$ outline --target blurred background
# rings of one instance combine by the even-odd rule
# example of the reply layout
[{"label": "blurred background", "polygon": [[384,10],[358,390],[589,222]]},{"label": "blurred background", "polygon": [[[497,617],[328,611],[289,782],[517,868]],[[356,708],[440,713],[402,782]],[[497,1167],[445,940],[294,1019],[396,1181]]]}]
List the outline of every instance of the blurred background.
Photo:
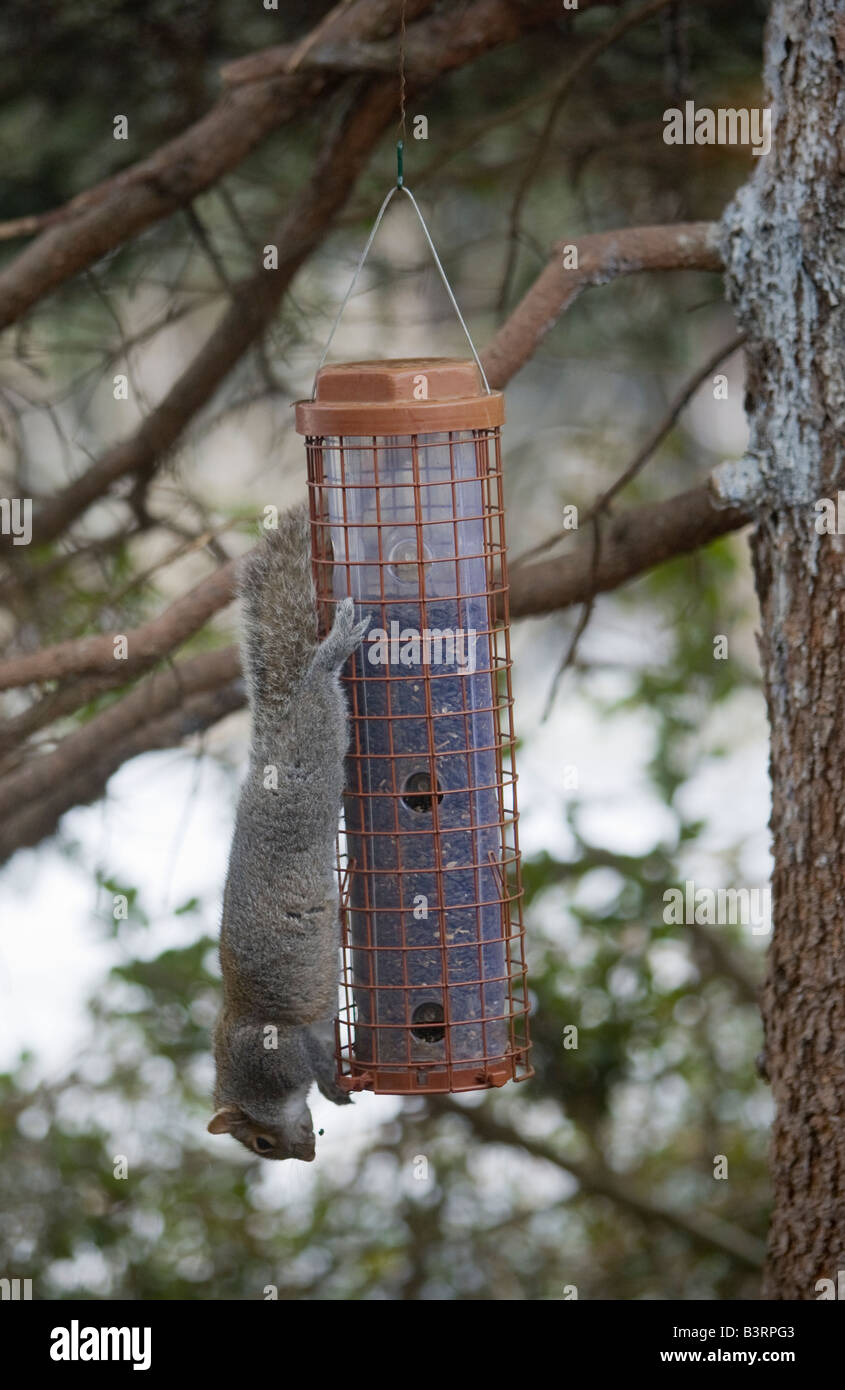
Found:
[{"label": "blurred background", "polygon": [[[233,713],[177,747],[126,761],[98,802],[66,813],[53,836],[12,856],[0,873],[0,1274],[32,1278],[37,1298],[515,1300],[756,1298],[769,1199],[765,1157],[771,1098],[754,1065],[763,1042],[755,999],[767,937],[747,926],[666,925],[663,894],[690,879],[711,889],[765,885],[769,876],[766,723],[754,639],[757,608],[742,534],[662,566],[596,602],[571,664],[551,689],[580,617],[578,609],[514,623],[514,679],[535,1079],[492,1095],[410,1102],[364,1095],[342,1111],[317,1097],[318,1162],[264,1164],[206,1131],[213,1077],[209,1036],[219,997],[216,939],[229,838],[249,741],[246,712]],[[709,108],[761,106],[760,55],[764,4],[670,4],[612,44],[583,72],[547,129],[559,81],[572,57],[634,6],[598,5],[440,79],[407,109],[428,119],[428,139],[408,139],[404,166],[478,346],[484,345],[545,264],[552,243],[611,228],[717,217],[754,165],[748,148],[664,144],[662,112],[689,99]],[[333,318],[394,168],[393,131],[379,147],[329,236],[298,274],[260,348],[247,353],[147,489],[144,525],[119,497],[95,505],[69,536],[14,559],[23,569],[0,590],[0,637],[9,652],[137,626],[256,539],[261,509],[304,496],[305,458],[288,405],[306,393]],[[0,493],[50,494],[145,416],[198,348],[311,172],[329,120],[343,119],[347,93],[285,126],[209,192],[107,257],[39,305],[0,343]],[[328,6],[283,1],[275,13],[250,0],[205,3],[51,0],[34,20],[27,0],[6,0],[0,18],[0,206],[5,220],[50,210],[179,133],[217,99],[222,64],[306,33]],[[568,311],[505,392],[509,551],[513,559],[562,528],[565,505],[585,511],[627,466],[685,382],[736,332],[715,273],[639,274],[588,292]],[[464,353],[464,345],[411,209],[394,199],[332,350],[333,359]],[[679,494],[744,449],[742,357],[726,357],[727,399],[706,379],[652,458],[614,505],[614,514]],[[232,642],[237,614],[230,605],[187,643],[183,655]],[[116,696],[108,693],[35,736],[38,749],[93,717]],[[4,720],[24,713],[32,692],[1,696]],[[128,115],[130,140],[112,138],[115,115]],[[128,400],[114,400],[114,374],[128,376]],[[114,920],[115,894],[127,897],[128,917]],[[728,659],[713,659],[717,636],[728,637]],[[24,243],[0,244],[6,260]]]}]

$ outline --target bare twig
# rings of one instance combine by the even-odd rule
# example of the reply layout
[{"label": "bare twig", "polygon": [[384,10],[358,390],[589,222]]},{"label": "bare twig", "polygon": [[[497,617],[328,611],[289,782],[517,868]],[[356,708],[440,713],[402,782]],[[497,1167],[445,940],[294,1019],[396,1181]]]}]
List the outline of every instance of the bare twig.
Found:
[{"label": "bare twig", "polygon": [[682,1232],[697,1244],[726,1253],[754,1270],[763,1266],[764,1243],[737,1226],[709,1213],[690,1214],[656,1202],[638,1191],[633,1185],[615,1173],[592,1162],[588,1164],[566,1157],[550,1142],[524,1133],[497,1119],[489,1105],[467,1107],[450,1098],[444,1096],[430,1099],[429,1103],[436,1112],[460,1116],[484,1143],[511,1146],[574,1176],[585,1194],[605,1197],[649,1223],[656,1221]]},{"label": "bare twig", "polygon": [[561,660],[552,682],[540,723],[545,723],[551,713],[560,682],[564,674],[574,662],[580,640],[588,625],[592,615],[597,595],[596,587],[601,553],[601,516],[597,514],[592,517],[592,548],[590,560],[590,592],[583,605],[567,648]]},{"label": "bare twig", "polygon": [[741,333],[725,345],[716,350],[677,394],[659,423],[632,460],[614,482],[593,504],[583,520],[590,521],[604,511],[621,490],[637,475],[673,427],[681,413],[700,387],[717,367],[745,343],[747,334]]},{"label": "bare twig", "polygon": [[[73,806],[85,804],[102,796],[110,777],[126,762],[144,752],[178,746],[188,737],[202,732],[242,706],[245,699],[241,680],[216,680],[208,690],[175,699],[169,709],[153,717],[145,717],[145,700],[135,701],[136,722],[116,737],[99,723],[111,710],[91,721],[86,728],[103,734],[91,749],[89,755],[66,773],[61,772],[62,757],[69,739],[54,752],[38,760],[39,764],[49,762],[60,771],[59,780],[40,797],[6,812],[0,826],[0,862],[4,862],[15,850],[36,844],[55,831],[62,815]],[[115,707],[122,710],[131,696]]]},{"label": "bare twig", "polygon": [[[205,404],[240,357],[263,334],[296,270],[324,237],[351,190],[364,163],[394,114],[395,94],[388,85],[374,81],[360,89],[344,123],[327,139],[313,177],[273,237],[283,257],[276,272],[261,271],[240,286],[219,326],[163,400],[133,435],[118,443],[81,476],[33,512],[33,542],[48,543],[123,478],[133,474],[142,483],[172,447],[188,423]],[[452,23],[439,14],[408,31],[431,56],[430,78],[466,63],[494,46],[511,41],[547,22],[555,7],[545,0],[527,9],[516,9],[500,0],[473,0]],[[0,544],[9,549],[10,538],[0,533]],[[0,325],[2,321],[2,275],[0,275]]]},{"label": "bare twig", "polygon": [[[290,74],[283,72],[225,93],[204,117],[146,159],[78,196],[49,215],[44,232],[0,273],[0,329],[17,320],[38,300],[133,236],[187,204],[242,162],[267,135],[309,108],[338,78],[319,71],[298,71]],[[338,43],[380,36],[398,15],[398,0],[360,0],[337,20],[335,36]],[[428,8],[430,3],[417,0],[418,8]],[[288,47],[288,61],[297,47]]]},{"label": "bare twig", "polygon": [[535,616],[588,600],[591,594],[607,592],[671,558],[693,552],[718,537],[741,528],[754,518],[752,508],[718,506],[709,485],[695,488],[667,500],[631,508],[606,522],[598,564],[595,568],[585,546],[570,554],[522,566],[513,573],[509,607],[513,616]]},{"label": "bare twig", "polygon": [[533,150],[525,159],[523,176],[518,185],[510,210],[507,258],[497,305],[500,314],[504,311],[510,292],[521,237],[520,226],[523,206],[532,183],[541,165],[544,152],[563,104],[577,81],[612,44],[632,28],[646,21],[675,0],[648,0],[636,10],[622,17],[612,26],[585,47],[556,84],[547,116]]},{"label": "bare twig", "polygon": [[33,540],[37,544],[51,541],[121,479],[130,475],[142,480],[151,474],[178,439],[186,425],[209,400],[237,361],[265,330],[296,270],[327,232],[335,212],[342,205],[392,112],[392,96],[382,88],[373,85],[359,94],[345,122],[337,122],[327,138],[312,179],[273,238],[280,249],[280,262],[277,271],[261,270],[237,288],[220,323],[167,394],[133,434],[112,447],[83,474],[33,512]]},{"label": "bare twig", "polygon": [[[747,337],[743,332],[710,356],[703,366],[690,378],[676,395],[662,418],[631,461],[608,489],[600,495],[581,519],[582,526],[591,522],[604,511],[612,500],[641,470],[671,430],[682,411],[702,384],[719,365],[745,343]],[[519,556],[513,563],[513,570],[551,548],[571,532],[558,531]]]},{"label": "bare twig", "polygon": [[287,62],[284,72],[291,74],[297,70],[314,47],[334,26],[341,15],[349,9],[356,0],[340,0],[324,17],[303,39],[295,48]]},{"label": "bare twig", "polygon": [[[716,271],[723,267],[717,244],[718,227],[716,223],[700,222],[624,229],[575,237],[555,245],[549,262],[481,355],[491,386],[502,387],[526,363],[561,315],[585,289],[607,283],[619,277],[650,270],[690,269]],[[578,266],[568,269],[564,265],[564,246],[573,245],[577,248]]]},{"label": "bare twig", "polygon": [[79,638],[0,662],[0,690],[90,673],[115,672],[115,685],[124,684],[146,670],[164,655],[173,651],[201,627],[216,612],[230,602],[233,595],[236,563],[232,561],[218,569],[188,593],[177,600],[158,617],[124,634],[127,640],[127,658],[116,662],[114,655],[114,634],[106,634]]},{"label": "bare twig", "polygon": [[[0,815],[10,818],[0,833],[0,862],[17,848],[33,843],[54,830],[63,812],[81,801],[93,800],[102,793],[108,778],[127,756],[134,756],[149,735],[134,728],[152,719],[160,719],[150,747],[176,746],[184,736],[194,694],[225,690],[220,717],[246,702],[245,690],[231,685],[238,672],[238,653],[234,647],[184,661],[144,679],[124,698],[65,739],[53,752],[36,756],[0,782]],[[751,511],[717,507],[708,487],[700,487],[661,504],[637,508],[610,522],[597,573],[580,553],[525,566],[515,575],[510,598],[511,613],[516,617],[548,612],[588,598],[590,593],[610,590],[645,570],[673,556],[694,550],[720,535],[737,529],[751,520]],[[195,718],[213,723],[213,700]],[[30,803],[25,817],[11,815],[24,801]],[[188,701],[185,718],[178,713],[180,700]],[[100,741],[108,748],[108,757],[98,757]],[[219,580],[216,574],[202,584]]]},{"label": "bare twig", "polygon": [[67,215],[64,209],[58,209],[38,214],[32,214],[0,222],[0,241],[13,240],[34,235],[61,220]]},{"label": "bare twig", "polygon": [[[46,797],[55,802],[66,802],[65,808],[77,803],[70,797],[72,787],[86,777],[86,769],[100,765],[104,756],[112,766],[112,750],[131,739],[138,726],[172,712],[193,695],[218,690],[239,677],[238,650],[230,647],[185,660],[157,671],[143,680],[123,698],[68,735],[54,750],[31,759],[0,783],[0,818],[7,822],[24,806]],[[7,825],[3,832],[7,845],[11,834]]]},{"label": "bare twig", "polygon": [[[727,345],[717,350],[678,393],[663,418],[633,459],[614,482],[596,501],[582,520],[582,524],[592,524],[593,536],[590,569],[590,591],[584,603],[569,644],[553,679],[541,722],[549,718],[563,674],[574,664],[579,644],[592,616],[598,591],[597,587],[601,556],[601,518],[612,500],[639,472],[669,432],[683,409],[701,385],[722,361],[739,348],[746,340],[746,334],[740,334]],[[517,566],[554,545],[565,533],[560,532],[525,553],[516,563]]]}]

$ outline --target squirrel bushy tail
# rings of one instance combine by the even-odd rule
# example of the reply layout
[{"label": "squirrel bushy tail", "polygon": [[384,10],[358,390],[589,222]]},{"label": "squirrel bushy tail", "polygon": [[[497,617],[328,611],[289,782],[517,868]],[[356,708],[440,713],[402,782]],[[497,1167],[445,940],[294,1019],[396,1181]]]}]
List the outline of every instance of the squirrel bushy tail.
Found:
[{"label": "squirrel bushy tail", "polygon": [[242,611],[242,663],[247,682],[254,734],[262,735],[283,717],[295,686],[308,665],[317,644],[317,610],[311,567],[309,540],[310,527],[307,502],[281,515],[276,528],[267,530],[265,538],[250,553],[242,564],[238,587]]}]

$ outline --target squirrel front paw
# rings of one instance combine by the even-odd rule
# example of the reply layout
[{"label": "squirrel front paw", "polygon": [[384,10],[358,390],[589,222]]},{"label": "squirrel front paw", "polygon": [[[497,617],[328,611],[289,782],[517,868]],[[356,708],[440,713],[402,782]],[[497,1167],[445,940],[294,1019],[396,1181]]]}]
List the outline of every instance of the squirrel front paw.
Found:
[{"label": "squirrel front paw", "polygon": [[332,629],[320,645],[314,658],[326,669],[333,670],[340,669],[349,657],[359,646],[371,622],[370,615],[356,623],[354,599],[348,597],[340,601],[336,608]]}]

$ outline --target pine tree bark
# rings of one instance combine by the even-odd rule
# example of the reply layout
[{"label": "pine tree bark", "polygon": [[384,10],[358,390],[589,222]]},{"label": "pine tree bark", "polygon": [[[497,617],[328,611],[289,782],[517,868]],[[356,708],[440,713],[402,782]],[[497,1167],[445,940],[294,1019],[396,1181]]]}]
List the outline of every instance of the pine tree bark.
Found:
[{"label": "pine tree bark", "polygon": [[767,1299],[819,1299],[818,1282],[845,1270],[845,719],[845,535],[818,534],[816,503],[845,489],[845,7],[842,0],[774,0],[765,35],[767,102],[772,108],[773,146],[727,211],[722,225],[729,297],[747,334],[749,453],[759,469],[752,550],[761,614],[760,642],[771,731],[774,926],[763,999],[766,1061],[776,1107],[772,1146],[774,1205],[763,1294]]}]

